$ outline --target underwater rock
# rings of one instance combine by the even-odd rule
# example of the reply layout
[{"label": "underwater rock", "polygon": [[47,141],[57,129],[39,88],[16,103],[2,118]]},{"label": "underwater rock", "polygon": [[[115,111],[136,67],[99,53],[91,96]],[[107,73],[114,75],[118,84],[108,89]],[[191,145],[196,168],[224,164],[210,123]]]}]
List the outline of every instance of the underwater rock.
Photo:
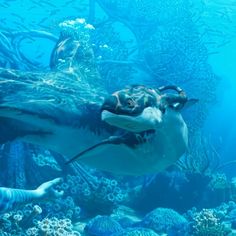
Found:
[{"label": "underwater rock", "polygon": [[179,228],[181,231],[186,229],[187,231],[187,225],[188,223],[186,219],[174,210],[166,208],[156,208],[156,209],[147,214],[143,219],[138,225],[142,226],[143,227],[153,229],[155,232],[160,233],[166,233],[173,228],[174,228],[177,232]]},{"label": "underwater rock", "polygon": [[123,230],[123,229],[119,223],[110,217],[108,216],[103,216],[99,215],[89,221],[85,228],[85,232],[92,236],[109,236],[117,232],[122,232]]}]

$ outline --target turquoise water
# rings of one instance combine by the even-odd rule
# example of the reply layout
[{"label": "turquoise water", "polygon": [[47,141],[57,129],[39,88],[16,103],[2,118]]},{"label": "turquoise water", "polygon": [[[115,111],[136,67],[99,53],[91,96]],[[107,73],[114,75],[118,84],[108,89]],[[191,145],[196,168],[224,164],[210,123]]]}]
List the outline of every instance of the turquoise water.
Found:
[{"label": "turquoise water", "polygon": [[235,178],[236,108],[235,104],[236,92],[236,3],[232,0],[168,0],[164,1],[152,0],[70,0],[66,1],[28,0],[1,0],[0,6],[0,236],[17,235],[78,235],[101,236],[146,236],[157,235],[184,236],[211,236],[234,235],[236,230],[236,185]]}]

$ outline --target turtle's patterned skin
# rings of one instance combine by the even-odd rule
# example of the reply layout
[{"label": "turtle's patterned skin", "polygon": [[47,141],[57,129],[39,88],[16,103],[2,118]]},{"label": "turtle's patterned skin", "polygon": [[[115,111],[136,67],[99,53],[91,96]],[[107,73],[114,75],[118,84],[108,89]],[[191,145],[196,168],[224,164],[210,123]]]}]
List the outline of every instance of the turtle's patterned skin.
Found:
[{"label": "turtle's patterned skin", "polygon": [[[164,113],[166,107],[171,107],[174,109],[178,109],[182,108],[187,101],[186,93],[180,88],[176,86],[163,86],[155,89],[140,85],[133,85],[135,86],[128,87],[122,90],[117,91],[108,99],[104,102],[102,109],[110,111],[116,114],[123,115],[135,116],[140,114],[146,107],[156,107],[160,109]],[[167,90],[174,90],[179,94],[169,93],[162,93]]]}]

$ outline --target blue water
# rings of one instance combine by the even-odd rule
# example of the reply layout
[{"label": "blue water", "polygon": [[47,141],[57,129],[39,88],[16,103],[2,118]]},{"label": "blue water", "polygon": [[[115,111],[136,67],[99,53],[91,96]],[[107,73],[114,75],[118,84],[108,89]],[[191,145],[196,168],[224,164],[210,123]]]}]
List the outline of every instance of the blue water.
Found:
[{"label": "blue water", "polygon": [[234,159],[235,154],[235,150],[234,145],[236,139],[235,134],[235,130],[234,121],[236,117],[236,109],[234,105],[235,96],[236,92],[235,76],[236,72],[234,64],[235,58],[236,46],[236,42],[233,38],[231,42],[220,49],[219,54],[210,57],[209,61],[213,68],[216,74],[218,74],[222,79],[222,81],[218,93],[218,102],[212,110],[212,114],[209,116],[205,126],[207,131],[211,131],[214,136],[222,138],[221,154],[224,160]]},{"label": "blue water", "polygon": [[[40,0],[1,0],[0,5],[0,236],[21,235],[151,236],[159,235],[182,236],[213,236],[234,235],[236,231],[236,122],[236,4],[234,0],[167,0],[163,1],[157,0]],[[181,146],[185,136],[173,134],[178,122],[162,125],[160,130],[145,118],[139,123],[135,123],[146,107],[157,108],[161,117],[168,116],[168,108],[181,115],[188,128],[188,147]],[[134,118],[131,123],[107,120],[101,121],[101,109],[106,110],[109,104],[109,112]],[[183,94],[172,89],[163,92],[158,88],[169,85],[178,86],[187,94],[183,103]],[[135,160],[127,161],[135,150],[139,150]],[[75,156],[77,160],[66,166],[66,161]],[[173,94],[179,99],[173,102],[168,100]],[[167,144],[173,135],[175,142]],[[147,158],[155,156],[153,163]],[[128,94],[133,99],[127,100]],[[117,103],[114,107],[114,96]]]}]

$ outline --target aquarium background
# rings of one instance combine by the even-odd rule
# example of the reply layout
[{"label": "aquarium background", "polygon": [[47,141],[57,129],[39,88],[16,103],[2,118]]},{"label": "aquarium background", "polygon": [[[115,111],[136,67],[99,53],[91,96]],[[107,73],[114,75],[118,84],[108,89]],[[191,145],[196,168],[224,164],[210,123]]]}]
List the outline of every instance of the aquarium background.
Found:
[{"label": "aquarium background", "polygon": [[175,84],[183,88],[191,97],[199,99],[199,103],[194,107],[185,110],[183,116],[190,129],[190,142],[188,154],[164,172],[140,177],[116,176],[83,166],[78,165],[66,174],[61,174],[61,157],[57,154],[32,145],[16,141],[1,145],[0,162],[0,186],[27,189],[34,189],[41,183],[60,176],[64,176],[64,182],[58,187],[65,191],[64,197],[52,201],[35,203],[2,214],[0,220],[0,235],[123,235],[216,235],[233,235],[236,227],[236,181],[235,177],[236,109],[235,103],[236,93],[236,3],[232,0],[199,0],[195,1],[185,0],[148,1],[130,0],[91,0],[47,1],[1,0],[0,5],[0,67],[34,72],[50,71],[50,56],[61,32],[59,25],[62,21],[83,18],[96,29],[91,32],[91,41],[102,80],[102,84],[109,93],[131,84],[142,84],[154,87],[170,84]]}]

